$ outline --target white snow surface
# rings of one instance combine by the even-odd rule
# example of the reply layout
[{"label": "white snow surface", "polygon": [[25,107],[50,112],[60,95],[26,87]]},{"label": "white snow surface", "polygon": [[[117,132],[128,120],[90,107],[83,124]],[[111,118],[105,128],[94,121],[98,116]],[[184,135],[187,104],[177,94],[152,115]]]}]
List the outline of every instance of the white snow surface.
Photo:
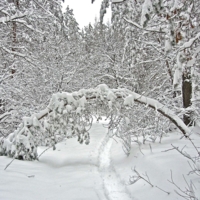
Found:
[{"label": "white snow surface", "polygon": [[[122,149],[121,144],[118,139],[114,139],[108,137],[106,128],[102,127],[102,123],[95,123],[90,131],[91,141],[89,145],[80,145],[75,138],[64,141],[56,145],[56,150],[49,149],[40,157],[39,161],[24,161],[14,160],[12,164],[5,170],[4,169],[12,159],[2,156],[0,158],[0,200],[80,200],[137,200],[153,200],[157,199],[168,200],[183,199],[174,192],[176,188],[167,180],[170,180],[170,170],[172,170],[173,178],[177,185],[184,189],[186,186],[183,175],[188,182],[193,181],[196,189],[194,189],[196,195],[200,200],[200,178],[191,174],[189,176],[190,167],[188,163],[188,159],[182,156],[175,150],[165,151],[172,148],[171,144],[181,148],[186,145],[184,150],[190,154],[195,155],[194,149],[189,141],[185,139],[180,139],[181,133],[170,133],[163,139],[161,144],[157,142],[150,145],[146,144],[141,146],[141,152],[137,144],[132,144],[132,150],[130,156],[127,158]],[[146,181],[140,180],[132,185],[128,185],[129,177],[136,174],[130,169],[135,167],[141,175],[147,173],[151,182],[155,187],[151,187]],[[200,136],[193,134],[192,137],[197,145],[200,143]],[[45,150],[45,147],[39,147],[39,154]],[[170,193],[169,195],[157,188],[157,186]]]}]

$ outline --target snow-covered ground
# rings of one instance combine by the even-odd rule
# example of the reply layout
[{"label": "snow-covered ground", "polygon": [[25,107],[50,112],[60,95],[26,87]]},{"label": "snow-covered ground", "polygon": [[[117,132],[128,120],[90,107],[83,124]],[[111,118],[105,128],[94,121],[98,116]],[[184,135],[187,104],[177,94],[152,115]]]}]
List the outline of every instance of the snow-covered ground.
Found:
[{"label": "snow-covered ground", "polygon": [[[141,146],[141,149],[136,145],[133,146],[129,157],[125,157],[120,150],[120,144],[118,143],[113,144],[111,154],[112,160],[112,164],[117,173],[123,181],[124,180],[128,185],[130,176],[136,176],[134,169],[147,180],[149,179],[153,187],[142,179],[139,180],[134,184],[127,187],[132,196],[139,200],[144,200],[148,199],[150,200],[159,199],[166,200],[185,199],[177,195],[176,191],[182,194],[171,182],[171,174],[174,181],[177,186],[184,191],[188,188],[187,184],[184,179],[185,178],[190,186],[190,181],[194,182],[194,188],[195,196],[200,200],[200,177],[188,173],[192,170],[188,162],[190,160],[183,156],[175,150],[170,150],[173,148],[172,145],[177,147],[181,150],[184,146],[183,152],[187,152],[191,155],[197,155],[197,152],[195,152],[194,148],[190,142],[184,138],[180,139],[183,136],[179,133],[170,133],[165,137],[163,138],[162,143],[146,144]],[[190,138],[195,138],[194,142],[199,148],[200,141],[200,137],[195,134]]]},{"label": "snow-covered ground", "polygon": [[[129,199],[138,200],[149,200],[160,199],[165,200],[184,199],[175,193],[176,189],[169,181],[171,178],[171,170],[174,181],[178,186],[184,190],[187,185],[184,180],[183,175],[190,185],[190,179],[195,184],[194,190],[199,200],[200,198],[200,177],[187,174],[191,170],[188,163],[188,159],[180,155],[176,150],[172,150],[172,144],[181,148],[186,145],[184,150],[189,153],[194,152],[191,143],[185,139],[180,139],[181,133],[169,133],[163,140],[161,144],[157,143],[151,144],[151,149],[149,144],[142,145],[140,150],[136,144],[134,144],[130,156],[127,158],[122,149],[119,141],[107,138],[107,130],[99,123],[95,123],[90,131],[91,135],[91,141],[89,145],[80,145],[75,138],[64,141],[58,145],[54,152],[51,148],[41,156],[39,161],[23,161],[15,160],[5,171],[4,168],[12,159],[5,157],[0,157],[0,200],[65,200],[131,200]],[[135,168],[142,176],[146,178],[145,173],[147,174],[153,187],[142,179],[131,185],[128,184],[130,176],[136,175],[131,169]],[[199,148],[200,140],[200,136],[193,135],[196,144]],[[45,148],[42,147],[38,150],[40,154]]]}]

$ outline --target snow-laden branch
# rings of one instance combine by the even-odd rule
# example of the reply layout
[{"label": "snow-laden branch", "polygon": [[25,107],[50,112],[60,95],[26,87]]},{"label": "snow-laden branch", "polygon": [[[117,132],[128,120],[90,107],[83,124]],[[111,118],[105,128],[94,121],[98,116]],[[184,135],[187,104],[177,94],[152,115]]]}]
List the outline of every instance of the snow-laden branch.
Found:
[{"label": "snow-laden branch", "polygon": [[0,23],[4,23],[14,21],[14,20],[26,17],[28,14],[28,12],[26,12],[22,13],[18,14],[18,13],[14,15],[10,16],[2,17],[0,19]]},{"label": "snow-laden branch", "polygon": [[170,119],[170,121],[176,125],[187,138],[190,132],[189,128],[185,125],[183,121],[172,111],[169,109],[164,105],[160,103],[156,100],[140,95],[134,92],[131,92],[130,97],[129,95],[130,100],[132,97],[133,101],[135,101],[139,103],[144,104],[154,109],[169,119]]},{"label": "snow-laden branch", "polygon": [[27,22],[25,20],[19,19],[14,20],[19,23],[24,25],[25,26],[29,29],[40,34],[44,34],[45,33],[35,28],[31,25],[27,24]]},{"label": "snow-laden branch", "polygon": [[[103,112],[107,115],[113,115],[112,111],[115,109],[117,104],[121,104],[121,109],[126,107],[131,109],[135,102],[143,104],[156,110],[169,119],[180,129],[186,138],[190,132],[189,128],[184,124],[182,120],[169,109],[162,104],[155,100],[138,94],[129,90],[121,88],[117,89],[110,89],[106,84],[102,84],[93,89],[82,89],[76,92],[70,93],[64,92],[53,94],[52,98],[47,108],[38,113],[33,115],[30,117],[24,117],[23,122],[15,132],[10,134],[7,138],[2,140],[0,144],[0,155],[8,155],[12,157],[27,159],[31,160],[37,158],[37,146],[45,143],[47,145],[54,145],[62,135],[68,137],[77,136],[80,143],[83,143],[84,140],[87,145],[89,142],[89,138],[88,126],[90,126],[92,122],[92,115],[96,110],[100,113]],[[116,114],[121,112],[118,107]],[[37,138],[41,139],[42,143],[39,143]]]},{"label": "snow-laden branch", "polygon": [[126,89],[109,89],[106,85],[102,84],[97,87],[97,89],[83,89],[77,92],[74,92],[70,94],[68,93],[63,93],[65,92],[54,94],[53,96],[48,107],[46,109],[35,115],[39,120],[55,109],[55,102],[60,98],[67,98],[70,102],[69,98],[72,98],[74,102],[72,103],[76,104],[75,101],[74,97],[78,98],[79,99],[83,98],[83,97],[88,101],[92,99],[100,98],[100,97],[108,101],[111,101],[119,99],[124,99],[124,105],[127,106],[132,106],[134,102],[137,102],[141,104],[144,104],[154,109],[172,121],[181,131],[185,136],[190,133],[189,129],[178,116],[164,105],[158,102],[157,100],[150,98],[144,96],[131,91]]},{"label": "snow-laden branch", "polygon": [[0,47],[5,51],[10,54],[13,54],[17,56],[25,58],[26,56],[26,55],[19,52],[13,51],[10,50],[3,46]]},{"label": "snow-laden branch", "polygon": [[132,20],[127,19],[124,17],[123,19],[127,22],[136,27],[145,31],[151,32],[164,33],[165,33],[165,32],[158,29],[155,29],[145,28],[141,26],[135,22],[131,21]]},{"label": "snow-laden branch", "polygon": [[21,57],[25,59],[25,60],[33,65],[35,65],[31,59],[25,54],[19,53],[21,52],[13,51],[10,50],[4,46],[0,46],[0,48],[1,48],[5,51],[10,54],[14,54],[13,55]]},{"label": "snow-laden branch", "polygon": [[11,112],[6,112],[0,115],[0,121],[7,117],[8,116],[12,115],[11,114]]},{"label": "snow-laden branch", "polygon": [[190,48],[194,43],[197,39],[200,39],[200,31],[196,36],[192,38],[188,41],[183,44],[180,48],[179,51],[181,51],[187,48]]},{"label": "snow-laden branch", "polygon": [[37,5],[45,12],[55,19],[57,20],[56,16],[44,7],[40,4],[42,3],[40,3],[36,0],[33,0],[35,3]]}]

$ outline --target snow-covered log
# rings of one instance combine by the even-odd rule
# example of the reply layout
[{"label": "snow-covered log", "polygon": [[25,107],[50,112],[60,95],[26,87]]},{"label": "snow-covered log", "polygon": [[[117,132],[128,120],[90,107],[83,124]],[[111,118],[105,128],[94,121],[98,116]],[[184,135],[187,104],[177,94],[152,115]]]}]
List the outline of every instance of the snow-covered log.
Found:
[{"label": "snow-covered log", "polygon": [[[172,121],[181,131],[186,137],[191,132],[181,119],[165,106],[156,100],[143,96],[129,90],[121,88],[117,89],[110,89],[106,84],[102,84],[93,89],[84,89],[71,93],[64,92],[53,94],[52,98],[47,108],[38,113],[33,115],[30,117],[24,117],[23,122],[15,132],[10,134],[7,138],[2,138],[0,141],[0,155],[6,155],[20,159],[25,159],[30,160],[37,159],[37,145],[51,145],[53,146],[64,137],[72,137],[77,136],[79,142],[89,144],[89,139],[90,139],[88,130],[92,122],[92,115],[96,112],[100,113],[99,111],[103,110],[104,114],[108,115],[112,115],[117,105],[122,105],[117,108],[118,114],[122,108],[122,107],[131,108],[135,102],[141,103],[154,109]],[[106,108],[102,106],[103,104],[107,106]]]}]

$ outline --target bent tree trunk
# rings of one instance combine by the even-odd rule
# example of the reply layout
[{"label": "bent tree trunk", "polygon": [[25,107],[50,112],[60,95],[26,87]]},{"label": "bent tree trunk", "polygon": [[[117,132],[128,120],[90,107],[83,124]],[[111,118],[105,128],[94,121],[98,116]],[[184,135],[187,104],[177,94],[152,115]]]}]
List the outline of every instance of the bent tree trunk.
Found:
[{"label": "bent tree trunk", "polygon": [[[183,104],[183,108],[187,109],[187,108],[191,106],[192,102],[191,104],[192,93],[192,89],[191,74],[187,71],[183,73],[182,78],[182,92]],[[186,125],[192,125],[191,113],[192,115],[191,111],[187,111],[183,116],[183,120]]]},{"label": "bent tree trunk", "polygon": [[[107,117],[117,113],[122,112],[127,108],[131,109],[135,101],[136,102],[149,106],[169,119],[178,127],[186,138],[190,132],[189,128],[184,123],[174,112],[170,110],[164,105],[155,100],[138,94],[126,89],[110,89],[107,85],[103,84],[94,89],[84,89],[71,93],[62,92],[53,95],[51,100],[47,108],[38,113],[33,115],[30,117],[25,117],[17,130],[6,138],[0,139],[0,155],[6,155],[20,159],[32,160],[37,159],[37,146],[45,143],[45,145],[54,145],[58,136],[62,138],[62,136],[67,137],[69,132],[72,136],[77,136],[79,142],[88,144],[90,137],[87,129],[88,123],[92,123],[91,117],[94,112],[103,110]],[[101,107],[103,103],[105,107]]]}]

